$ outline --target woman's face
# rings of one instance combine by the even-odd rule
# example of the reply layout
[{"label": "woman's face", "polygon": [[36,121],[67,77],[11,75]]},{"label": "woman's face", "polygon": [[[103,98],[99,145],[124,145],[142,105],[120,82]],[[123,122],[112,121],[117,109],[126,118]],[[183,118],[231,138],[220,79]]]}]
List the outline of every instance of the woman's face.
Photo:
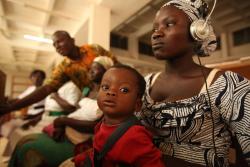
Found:
[{"label": "woman's face", "polygon": [[31,74],[30,78],[32,85],[37,86],[41,86],[43,84],[44,78],[42,78],[41,74],[37,73],[36,73],[32,75]]},{"label": "woman's face", "polygon": [[102,65],[96,62],[93,62],[89,71],[89,77],[91,81],[98,83],[100,83],[103,76],[106,70],[105,69]]},{"label": "woman's face", "polygon": [[152,49],[154,54],[156,58],[161,60],[170,59],[178,56],[178,57],[189,52],[193,50],[193,43],[189,34],[189,28],[190,22],[188,16],[181,10],[173,6],[168,6],[161,8],[157,13],[153,23],[153,33],[151,37]]}]

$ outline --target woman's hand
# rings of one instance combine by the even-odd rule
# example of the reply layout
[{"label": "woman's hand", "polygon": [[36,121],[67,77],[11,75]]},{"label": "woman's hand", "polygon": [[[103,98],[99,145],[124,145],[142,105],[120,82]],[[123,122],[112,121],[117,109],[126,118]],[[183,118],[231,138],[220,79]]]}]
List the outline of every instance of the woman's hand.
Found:
[{"label": "woman's hand", "polygon": [[36,126],[37,124],[41,119],[41,117],[36,117],[32,119],[27,122],[20,127],[24,130],[30,129],[28,128],[31,126]]},{"label": "woman's hand", "polygon": [[65,124],[64,117],[58,117],[60,118],[56,118],[53,123],[54,125],[55,131],[54,129],[53,135],[53,139],[58,142],[62,141],[64,137],[65,129]]},{"label": "woman's hand", "polygon": [[64,117],[59,117],[55,119],[53,125],[54,123],[54,127],[57,128],[64,128],[65,126],[65,121]]},{"label": "woman's hand", "polygon": [[55,128],[55,129],[53,133],[53,137],[52,138],[57,142],[61,142],[63,140],[65,135],[64,136],[65,132],[65,128]]},{"label": "woman's hand", "polygon": [[50,97],[55,100],[58,99],[58,95],[59,96],[57,92],[53,92],[55,93],[51,93]]}]

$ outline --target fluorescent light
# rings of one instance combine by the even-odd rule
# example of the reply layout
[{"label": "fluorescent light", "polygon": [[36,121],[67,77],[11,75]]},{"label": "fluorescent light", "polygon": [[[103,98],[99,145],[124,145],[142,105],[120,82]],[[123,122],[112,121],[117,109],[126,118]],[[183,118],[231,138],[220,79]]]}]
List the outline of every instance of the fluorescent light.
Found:
[{"label": "fluorescent light", "polygon": [[52,44],[53,42],[51,39],[39,37],[31,35],[24,35],[24,38],[27,39],[34,41],[46,43]]}]

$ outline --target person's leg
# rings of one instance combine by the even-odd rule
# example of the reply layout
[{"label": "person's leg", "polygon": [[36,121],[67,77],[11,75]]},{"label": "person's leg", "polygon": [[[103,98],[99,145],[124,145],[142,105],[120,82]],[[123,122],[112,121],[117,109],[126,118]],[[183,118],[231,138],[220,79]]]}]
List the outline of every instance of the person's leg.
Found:
[{"label": "person's leg", "polygon": [[15,167],[19,166],[21,167],[20,164],[21,159],[20,158],[20,152],[24,144],[29,143],[27,142],[31,142],[37,139],[38,135],[36,134],[31,134],[33,135],[28,135],[22,138],[17,144],[14,151],[11,156],[8,166],[9,167]]},{"label": "person's leg", "polygon": [[45,166],[52,167],[59,166],[61,162],[73,156],[74,154],[74,145],[68,141],[67,140],[60,142],[56,142],[45,134],[37,134],[37,139],[31,141],[31,140],[20,145],[17,145],[18,150],[16,157],[11,161],[17,162],[20,167],[30,167]]},{"label": "person's leg", "polygon": [[21,126],[24,122],[23,120],[19,119],[13,119],[5,123],[1,126],[1,130],[0,131],[1,131],[1,135],[7,138],[8,138],[13,131],[17,128]]}]

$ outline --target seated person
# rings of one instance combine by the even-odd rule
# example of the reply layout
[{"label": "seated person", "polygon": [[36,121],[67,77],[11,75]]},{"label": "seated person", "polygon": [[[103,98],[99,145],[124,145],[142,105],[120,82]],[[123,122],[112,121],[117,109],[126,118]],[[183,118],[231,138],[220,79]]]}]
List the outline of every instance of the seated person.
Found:
[{"label": "seated person", "polygon": [[42,117],[41,121],[35,126],[35,129],[40,129],[37,131],[40,131],[46,126],[53,122],[56,118],[60,116],[67,115],[72,112],[76,110],[78,103],[81,98],[82,94],[81,90],[71,81],[69,81],[63,85],[57,92],[50,95],[45,99],[45,112]]},{"label": "seated person", "polygon": [[110,57],[117,62],[115,57],[108,51],[104,49],[104,48],[97,44],[86,44],[80,47],[75,44],[75,39],[67,32],[62,30],[58,30],[53,34],[52,38],[55,49],[62,57],[63,55],[63,61],[53,70],[52,74],[45,84],[35,91],[29,95],[15,102],[10,105],[0,105],[0,116],[18,109],[25,107],[43,99],[52,93],[57,91],[62,85],[69,81],[71,81],[75,83],[79,89],[81,89],[89,84],[89,79],[88,81],[87,73],[94,59],[99,56],[106,56]]},{"label": "seated person", "polygon": [[114,167],[120,164],[125,164],[130,166],[145,167],[163,167],[164,165],[161,159],[161,152],[156,148],[152,142],[152,137],[150,133],[146,128],[139,124],[131,126],[116,142],[101,160],[97,161],[97,156],[104,147],[106,142],[109,138],[120,125],[132,118],[135,119],[134,112],[140,111],[142,102],[141,99],[145,90],[145,80],[136,70],[128,66],[120,65],[111,67],[104,75],[101,84],[97,100],[99,108],[103,111],[104,115],[103,119],[95,128],[95,134],[93,148],[94,151],[90,152],[88,151],[78,155],[74,159],[76,166],[79,167],[85,165],[90,158],[92,165],[100,164],[104,167]]},{"label": "seated person", "polygon": [[[107,68],[114,64],[113,63],[112,59],[107,57],[102,56],[94,59],[94,63],[92,63],[91,68],[89,72],[90,77],[89,78],[93,81],[89,88],[84,88],[82,92],[87,92],[85,97],[79,102],[80,108],[71,114],[66,117],[60,117],[55,119],[54,122],[55,131],[52,137],[44,133],[40,134],[33,134],[25,137],[18,143],[9,163],[9,167],[23,167],[30,166],[28,167],[43,166],[58,166],[62,162],[70,157],[74,156],[74,144],[82,142],[91,136],[84,135],[82,136],[78,133],[82,131],[86,133],[93,132],[93,129],[97,122],[96,122],[102,115],[97,106],[96,100],[90,100],[96,98],[97,93],[101,79],[103,75]],[[74,131],[73,129],[77,130],[78,132]],[[73,137],[71,136],[73,131]]]},{"label": "seated person", "polygon": [[[38,101],[40,102],[35,103],[29,107],[28,108],[27,113],[20,119],[13,119],[3,124],[0,128],[1,135],[8,138],[15,129],[22,126],[24,123],[31,119],[38,118],[41,116],[44,110],[44,100]],[[27,88],[24,92],[17,97],[17,99],[11,100],[8,101],[11,103],[12,103],[28,95],[34,91],[38,88],[42,86],[43,82],[46,77],[46,74],[41,70],[35,70],[30,74],[30,78],[29,76],[32,85]]]},{"label": "seated person", "polygon": [[[15,129],[9,136],[10,139],[7,146],[5,150],[4,156],[10,156],[12,153],[18,141],[23,137],[29,134],[38,133],[42,132],[42,129],[49,124],[51,124],[54,120],[56,118],[61,115],[67,115],[70,109],[74,110],[81,97],[81,92],[80,90],[73,82],[69,81],[61,87],[58,91],[58,93],[54,93],[48,96],[45,100],[45,112],[39,117],[32,119],[24,124],[20,127]],[[67,113],[64,112],[67,111]]]}]

